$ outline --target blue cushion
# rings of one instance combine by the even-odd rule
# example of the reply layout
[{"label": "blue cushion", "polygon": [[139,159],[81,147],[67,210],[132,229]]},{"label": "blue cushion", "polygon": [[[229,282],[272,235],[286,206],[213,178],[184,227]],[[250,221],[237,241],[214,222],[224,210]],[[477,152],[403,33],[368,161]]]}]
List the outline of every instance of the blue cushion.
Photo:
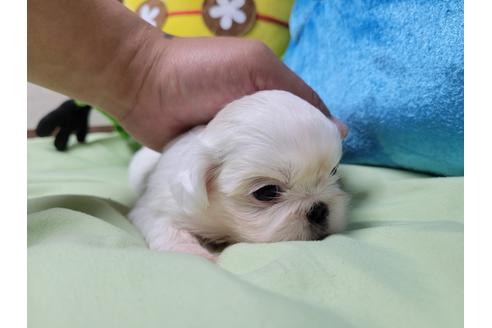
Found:
[{"label": "blue cushion", "polygon": [[463,75],[463,1],[447,0],[337,0],[324,1],[312,0],[297,0],[290,19],[292,39],[284,58],[286,63],[312,86],[321,96],[333,113],[345,121],[350,128],[350,133],[344,144],[345,150],[343,162],[395,167],[427,172],[439,175],[463,175],[463,106],[464,96]]}]

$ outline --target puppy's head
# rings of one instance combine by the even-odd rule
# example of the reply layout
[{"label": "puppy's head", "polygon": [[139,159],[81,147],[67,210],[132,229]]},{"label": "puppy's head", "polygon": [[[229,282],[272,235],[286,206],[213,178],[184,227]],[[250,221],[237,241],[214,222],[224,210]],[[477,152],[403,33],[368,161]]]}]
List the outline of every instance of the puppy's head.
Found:
[{"label": "puppy's head", "polygon": [[337,167],[342,153],[341,140],[338,130],[334,124],[309,103],[289,93],[281,91],[262,91],[235,101],[225,107],[200,133],[201,142],[197,147],[197,161],[189,164],[189,177],[186,183],[186,197],[181,197],[193,219],[181,222],[185,228],[208,240],[223,242],[266,242],[286,240],[310,240],[323,238],[344,228],[347,196],[338,186]]}]

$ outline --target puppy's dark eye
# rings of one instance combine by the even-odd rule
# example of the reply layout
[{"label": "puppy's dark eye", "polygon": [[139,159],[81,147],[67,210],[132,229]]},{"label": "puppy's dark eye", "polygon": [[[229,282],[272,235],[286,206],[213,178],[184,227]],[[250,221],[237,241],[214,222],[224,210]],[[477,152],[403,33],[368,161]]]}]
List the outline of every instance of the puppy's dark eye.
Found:
[{"label": "puppy's dark eye", "polygon": [[330,174],[332,176],[336,174],[337,172],[338,165],[337,167],[336,165],[335,169],[334,167]]},{"label": "puppy's dark eye", "polygon": [[252,194],[257,200],[266,202],[275,200],[276,198],[280,197],[281,189],[279,186],[275,185],[267,185],[253,192]]}]

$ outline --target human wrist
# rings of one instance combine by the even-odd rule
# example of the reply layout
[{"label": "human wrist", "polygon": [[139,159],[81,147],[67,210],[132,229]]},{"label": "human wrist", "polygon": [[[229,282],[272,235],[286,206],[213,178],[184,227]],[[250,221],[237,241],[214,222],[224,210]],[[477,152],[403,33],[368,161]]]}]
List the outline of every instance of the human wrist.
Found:
[{"label": "human wrist", "polygon": [[126,37],[115,51],[114,57],[100,76],[97,89],[102,90],[96,101],[98,106],[120,121],[136,108],[136,104],[140,93],[146,82],[151,71],[164,51],[166,41],[162,36],[162,32],[145,23],[134,28],[128,37]]}]

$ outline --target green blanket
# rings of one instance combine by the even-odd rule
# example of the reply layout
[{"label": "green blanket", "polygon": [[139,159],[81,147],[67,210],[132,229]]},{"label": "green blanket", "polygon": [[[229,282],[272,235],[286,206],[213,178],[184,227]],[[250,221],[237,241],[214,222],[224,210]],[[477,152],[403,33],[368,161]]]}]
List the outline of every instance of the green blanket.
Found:
[{"label": "green blanket", "polygon": [[135,198],[127,182],[126,171],[131,154],[124,142],[113,135],[89,135],[89,145],[73,145],[68,153],[55,152],[51,139],[36,139],[28,141],[28,325],[32,327],[349,327],[463,327],[463,178],[435,178],[408,172],[382,168],[346,165],[340,168],[344,187],[352,196],[349,227],[345,233],[328,237],[323,241],[262,244],[238,244],[225,249],[216,265],[193,255],[149,251],[136,229],[126,220],[125,215]]}]

